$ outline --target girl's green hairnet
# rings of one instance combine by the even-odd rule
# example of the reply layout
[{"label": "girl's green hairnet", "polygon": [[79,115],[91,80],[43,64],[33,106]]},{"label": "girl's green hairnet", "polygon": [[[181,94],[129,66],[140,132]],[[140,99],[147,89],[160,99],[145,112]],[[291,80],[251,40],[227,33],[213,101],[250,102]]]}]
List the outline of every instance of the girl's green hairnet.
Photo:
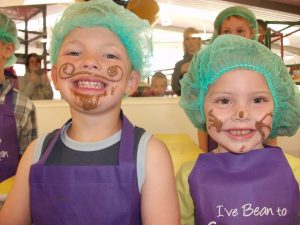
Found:
[{"label": "girl's green hairnet", "polygon": [[134,69],[141,73],[142,78],[145,78],[151,74],[151,60],[153,52],[152,47],[152,31],[148,22],[139,18],[134,14],[120,5],[118,5],[111,0],[90,0],[92,1],[74,3],[65,10],[60,20],[55,25],[53,29],[53,35],[51,41],[51,46],[50,50],[51,56],[50,60],[52,64],[56,64],[58,53],[64,38],[69,32],[78,27],[86,28],[93,27],[103,27],[109,29],[117,35],[127,50],[129,56]]},{"label": "girl's green hairnet", "polygon": [[[13,43],[15,49],[18,49],[20,44],[17,35],[17,31],[16,26],[12,19],[5,14],[1,12],[0,13],[0,40],[5,43]],[[14,64],[17,60],[16,56],[13,53],[12,55],[7,61],[5,65],[5,68],[10,66]]]},{"label": "girl's green hairnet", "polygon": [[220,35],[220,28],[225,19],[226,19],[231,16],[238,16],[243,18],[249,22],[252,28],[255,32],[252,39],[253,39],[257,40],[258,36],[257,37],[258,31],[258,26],[257,22],[256,17],[252,11],[245,7],[241,6],[234,6],[225,9],[219,13],[214,22],[214,30],[212,38],[210,42],[212,42],[214,41],[216,37]]},{"label": "girl's green hairnet", "polygon": [[206,132],[206,120],[203,107],[204,103],[204,99],[210,85],[214,84],[217,79],[225,73],[237,69],[244,69],[253,70],[263,75],[266,80],[274,101],[273,123],[270,137],[283,136],[291,136],[295,134],[300,125],[300,94],[298,89],[291,77],[282,59],[263,45],[257,41],[244,38],[237,35],[225,34],[216,38],[214,42],[208,45],[195,55],[192,61],[188,71],[183,77],[181,81],[182,93],[180,101],[180,105],[185,111],[187,115],[192,122],[194,126]]}]

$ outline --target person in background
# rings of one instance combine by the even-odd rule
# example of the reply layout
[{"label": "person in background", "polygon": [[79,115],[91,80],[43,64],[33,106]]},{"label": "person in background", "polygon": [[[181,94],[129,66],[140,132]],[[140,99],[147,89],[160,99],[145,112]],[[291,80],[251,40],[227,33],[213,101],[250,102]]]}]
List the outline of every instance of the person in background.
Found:
[{"label": "person in background", "polygon": [[[232,34],[240,36],[248,39],[257,40],[258,36],[258,26],[256,18],[252,11],[245,7],[241,6],[234,6],[225,9],[219,13],[214,22],[214,30],[212,38],[210,42],[211,44],[219,35],[228,34]],[[203,130],[198,130],[198,140],[199,146],[202,150],[206,151],[210,151],[216,147],[216,142],[209,137],[206,132],[202,131]],[[268,138],[267,143],[275,146],[277,143],[277,138],[269,139]]]},{"label": "person in background", "polygon": [[19,89],[18,82],[18,77],[15,70],[14,70],[13,66],[11,66],[9,67],[4,69],[4,73],[5,77],[10,79],[12,81],[13,87],[13,88],[18,89]]},{"label": "person in background", "polygon": [[19,83],[20,91],[22,92],[31,99],[34,100],[43,100],[52,99],[53,97],[53,93],[51,85],[46,72],[45,70],[41,69],[41,60],[39,56],[35,53],[30,53],[26,58],[25,64],[26,68],[26,72],[24,76],[23,77],[19,77]]},{"label": "person in background", "polygon": [[258,26],[255,15],[252,11],[245,7],[241,6],[233,6],[225,9],[220,12],[216,18],[214,22],[214,29],[212,37],[210,43],[212,43],[219,35],[226,34],[233,34],[241,36],[245,38],[250,39],[257,40],[258,34]]},{"label": "person in background", "polygon": [[17,30],[14,22],[4,13],[0,12],[0,183],[9,178],[15,175],[19,161],[19,159],[29,144],[37,137],[36,116],[35,108],[32,102],[25,96],[16,89],[13,88],[13,83],[9,78],[5,76],[5,68],[10,68],[16,60],[14,53],[19,46],[19,41],[17,37]]},{"label": "person in background", "polygon": [[217,37],[213,43],[204,48],[193,60],[189,71],[181,81],[182,89],[180,104],[195,127],[207,132],[217,142],[217,146],[212,152],[200,154],[196,162],[189,162],[183,166],[177,176],[177,185],[180,204],[182,224],[211,224],[250,225],[264,224],[281,225],[285,224],[298,225],[299,205],[300,159],[283,153],[282,148],[265,145],[264,141],[269,137],[284,136],[291,136],[296,133],[300,125],[300,92],[291,78],[284,63],[279,56],[255,40],[251,40],[230,34]]},{"label": "person in background", "polygon": [[57,90],[59,90],[64,100],[69,104],[72,117],[61,129],[56,130],[33,142],[23,156],[16,176],[15,183],[4,204],[0,214],[1,225],[57,224],[84,225],[108,224],[149,225],[158,224],[179,225],[179,207],[172,161],[168,150],[162,142],[143,129],[133,125],[122,112],[121,105],[123,97],[131,94],[136,90],[141,76],[146,79],[150,74],[149,67],[152,51],[151,27],[147,22],[140,19],[134,14],[110,0],[95,0],[75,3],[67,7],[60,19],[54,26],[51,47],[52,79]]},{"label": "person in background", "polygon": [[260,43],[265,45],[265,41],[267,28],[267,25],[265,21],[260,19],[257,19],[258,27],[259,34],[258,39],[258,40]]},{"label": "person in background", "polygon": [[181,90],[179,81],[182,79],[183,75],[187,72],[189,65],[190,61],[191,61],[194,54],[198,52],[201,48],[202,44],[202,41],[200,35],[200,31],[195,28],[191,27],[189,27],[184,30],[183,37],[183,41],[184,55],[182,60],[178,61],[175,65],[174,71],[172,75],[172,79],[171,84],[173,93],[178,95],[179,97],[181,94]]},{"label": "person in background", "polygon": [[161,72],[156,72],[151,78],[151,80],[150,87],[143,90],[143,92],[142,96],[156,96],[158,97],[165,96],[167,89],[167,79],[166,75]]}]

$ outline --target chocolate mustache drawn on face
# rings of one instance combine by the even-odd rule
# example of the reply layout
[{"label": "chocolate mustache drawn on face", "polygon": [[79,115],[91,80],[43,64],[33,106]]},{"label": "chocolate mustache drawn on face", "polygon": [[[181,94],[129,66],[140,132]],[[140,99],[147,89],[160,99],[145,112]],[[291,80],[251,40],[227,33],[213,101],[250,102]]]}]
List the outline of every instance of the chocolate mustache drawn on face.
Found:
[{"label": "chocolate mustache drawn on face", "polygon": [[[108,76],[104,76],[88,71],[81,71],[75,72],[75,67],[73,64],[69,63],[64,63],[66,64],[61,65],[59,69],[59,77],[62,79],[66,79],[77,76],[78,75],[86,75],[86,74],[91,76],[98,77],[107,82],[107,83],[115,83],[119,81],[123,78],[123,71],[121,67],[117,65],[110,66],[107,68],[107,72]],[[99,103],[100,97],[104,97],[107,95],[107,91],[105,90],[103,94],[97,95],[90,95],[79,93],[75,91],[73,91],[73,93],[76,98],[76,104],[82,108],[86,111],[90,111],[91,110],[96,109]],[[115,95],[114,94],[116,88],[115,84],[114,84],[112,85],[111,86],[111,95]]]},{"label": "chocolate mustache drawn on face", "polygon": [[223,122],[220,120],[214,115],[213,114],[213,110],[212,108],[209,112],[209,118],[210,126],[209,124],[208,129],[211,129],[211,127],[216,127],[218,133],[219,132],[220,132],[223,125]]},{"label": "chocolate mustache drawn on face", "polygon": [[266,117],[271,116],[269,117],[273,117],[273,114],[271,113],[266,113],[261,120],[256,122],[255,125],[256,128],[262,136],[262,140],[266,139],[265,138],[265,133],[262,128],[265,127],[270,131],[271,131],[271,127],[263,123],[263,121]]},{"label": "chocolate mustache drawn on face", "polygon": [[69,63],[64,63],[66,64],[62,64],[59,69],[59,77],[62,79],[66,79],[77,76],[78,75],[86,75],[86,74],[97,77],[101,77],[100,78],[109,82],[116,82],[120,81],[123,77],[123,71],[121,67],[117,65],[110,66],[107,68],[107,72],[108,76],[109,77],[98,74],[94,73],[96,72],[85,71],[87,70],[79,71],[75,72],[75,67],[73,64]]}]

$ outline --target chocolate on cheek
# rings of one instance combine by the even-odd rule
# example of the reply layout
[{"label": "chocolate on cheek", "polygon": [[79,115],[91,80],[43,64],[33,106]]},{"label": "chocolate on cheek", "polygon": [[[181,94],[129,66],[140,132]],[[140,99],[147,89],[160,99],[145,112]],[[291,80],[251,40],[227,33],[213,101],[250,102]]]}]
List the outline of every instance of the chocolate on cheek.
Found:
[{"label": "chocolate on cheek", "polygon": [[[123,76],[123,71],[121,67],[117,65],[112,65],[114,66],[109,66],[107,70],[107,72],[110,78],[111,77],[113,80],[120,72],[122,78]],[[118,86],[114,85],[111,88],[111,95],[114,95],[115,91],[117,87]]]},{"label": "chocolate on cheek", "polygon": [[264,126],[265,127],[270,131],[271,131],[271,127],[268,125],[264,123],[263,124],[263,120],[267,118],[268,116],[272,117],[274,115],[271,113],[266,113],[261,120],[256,122],[255,125],[256,129],[258,130],[262,137],[262,140],[266,139],[265,138],[265,132],[263,130]]},{"label": "chocolate on cheek", "polygon": [[209,124],[208,129],[211,129],[211,127],[215,127],[217,131],[217,132],[221,132],[221,129],[223,125],[223,122],[214,115],[213,114],[213,109],[211,109],[208,114],[209,115],[208,122],[209,120]]}]

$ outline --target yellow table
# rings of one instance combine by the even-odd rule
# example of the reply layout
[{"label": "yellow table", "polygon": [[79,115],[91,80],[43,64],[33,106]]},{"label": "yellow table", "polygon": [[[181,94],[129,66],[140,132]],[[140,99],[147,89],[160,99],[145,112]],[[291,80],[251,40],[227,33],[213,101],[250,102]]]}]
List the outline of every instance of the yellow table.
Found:
[{"label": "yellow table", "polygon": [[11,188],[13,183],[14,177],[12,177],[8,179],[3,181],[3,182],[0,183],[0,202],[4,201],[7,195]]},{"label": "yellow table", "polygon": [[164,142],[167,146],[170,152],[173,162],[175,175],[183,163],[188,161],[195,160],[196,160],[199,154],[199,153],[203,153],[203,152],[191,138],[191,137],[186,134],[156,134],[155,136]]}]

